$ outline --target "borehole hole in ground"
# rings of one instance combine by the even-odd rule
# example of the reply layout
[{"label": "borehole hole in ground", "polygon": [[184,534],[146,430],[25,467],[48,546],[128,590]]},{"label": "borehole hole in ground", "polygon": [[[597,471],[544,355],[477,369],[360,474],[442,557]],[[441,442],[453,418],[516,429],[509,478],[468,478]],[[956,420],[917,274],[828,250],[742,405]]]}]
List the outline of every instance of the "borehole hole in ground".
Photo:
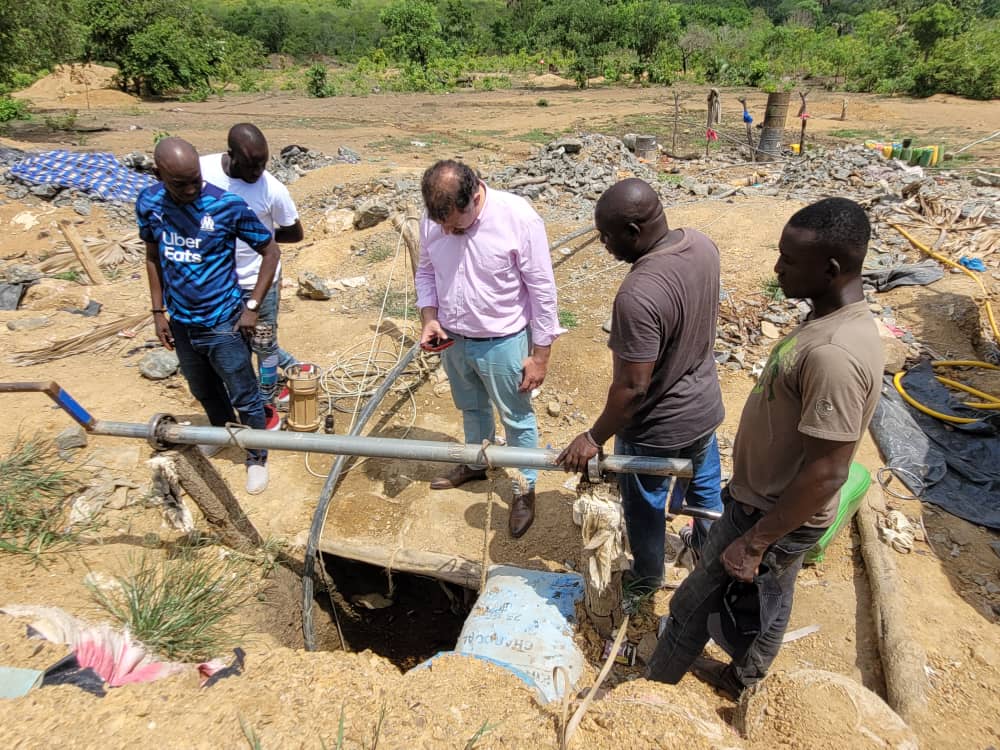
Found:
[{"label": "borehole hole in ground", "polygon": [[441,651],[453,651],[465,620],[476,598],[476,591],[435,578],[395,571],[389,576],[384,568],[337,556],[323,554],[323,563],[335,589],[331,596],[346,641],[351,651],[358,652],[368,649],[388,660],[404,671],[412,668]]}]

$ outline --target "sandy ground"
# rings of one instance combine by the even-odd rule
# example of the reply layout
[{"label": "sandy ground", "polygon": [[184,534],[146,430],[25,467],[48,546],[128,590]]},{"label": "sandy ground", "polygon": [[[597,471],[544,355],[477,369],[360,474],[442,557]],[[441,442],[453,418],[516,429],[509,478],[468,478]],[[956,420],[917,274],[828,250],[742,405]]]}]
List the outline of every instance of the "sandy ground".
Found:
[{"label": "sandy ground", "polygon": [[[282,305],[282,343],[297,355],[329,367],[367,349],[379,308],[374,290],[404,271],[392,258],[372,263],[350,249],[387,228],[325,235],[321,199],[334,186],[389,176],[412,178],[436,157],[462,156],[485,169],[519,160],[548,135],[577,130],[639,131],[669,123],[669,94],[661,89],[572,89],[549,79],[537,90],[312,100],[286,94],[231,96],[202,103],[101,102],[93,93],[78,117],[110,128],[81,135],[28,128],[5,145],[77,145],[119,153],[151,149],[153,133],[164,130],[188,138],[204,151],[221,149],[228,126],[249,119],[264,128],[274,150],[296,142],[331,153],[342,144],[362,153],[362,164],[317,169],[290,188],[302,210],[307,241],[284,252],[286,284],[305,269],[336,278],[367,275],[369,287],[322,302],[300,300],[286,288]],[[555,713],[539,707],[517,680],[491,666],[450,663],[405,675],[375,654],[301,653],[295,589],[275,583],[262,604],[249,610],[248,671],[201,694],[190,675],[151,685],[120,689],[99,701],[70,688],[52,688],[0,705],[0,726],[14,748],[58,741],[70,748],[151,740],[171,746],[247,747],[241,720],[269,747],[335,747],[338,719],[344,706],[346,747],[368,746],[382,705],[386,706],[381,740],[389,747],[462,747],[485,725],[476,747],[556,747]],[[998,536],[914,502],[897,503],[910,517],[923,517],[934,546],[919,542],[914,554],[896,557],[912,635],[928,654],[931,679],[927,717],[915,726],[924,747],[986,747],[1000,743],[992,709],[1000,697],[1000,655],[996,646],[996,599],[978,580],[998,581],[998,559],[988,544]],[[487,483],[444,493],[428,493],[426,482],[440,470],[434,465],[370,460],[351,469],[336,496],[323,536],[481,558]],[[549,376],[537,401],[543,445],[560,446],[597,417],[611,373],[602,324],[624,270],[594,244],[557,265],[561,308],[575,314],[578,324],[558,342]],[[830,549],[825,562],[802,573],[791,628],[819,624],[819,632],[785,647],[775,668],[819,667],[847,675],[884,695],[868,586],[854,537],[845,531]],[[590,711],[578,734],[580,747],[748,747],[726,724],[733,706],[690,677],[674,688],[628,679],[637,673],[617,668],[611,680],[622,685]],[[81,582],[89,570],[120,571],[129,554],[144,549],[158,555],[178,536],[141,504],[104,514],[83,548],[34,568],[20,557],[0,556],[0,601],[60,605],[82,617],[101,618]],[[105,352],[20,369],[0,360],[0,380],[57,380],[99,417],[141,421],[160,411],[198,421],[201,413],[179,376],[156,384],[140,377],[134,347],[152,335],[145,331]],[[723,250],[723,286],[741,296],[755,293],[771,269],[780,228],[798,204],[760,196],[724,202],[705,200],[668,211],[671,224],[703,228]],[[815,92],[810,132],[885,130],[888,136],[907,131],[958,146],[988,133],[1000,116],[1000,102],[977,103],[940,97],[922,101],[850,96],[848,124],[838,121],[841,96]],[[244,494],[241,457],[230,449],[213,461],[262,533],[287,540],[296,558],[331,459],[313,455],[307,467],[301,454],[273,454],[271,487],[260,497]],[[505,514],[510,488],[498,483],[489,559],[556,570],[578,565],[579,543],[562,474],[541,475],[537,523],[520,543],[507,539]],[[100,207],[87,220],[33,199],[29,202],[0,201],[0,258],[33,257],[60,239],[55,220],[73,217],[83,236],[116,235],[128,228],[109,226]],[[965,279],[948,277],[936,290],[898,290],[885,296],[902,324],[940,352],[973,355],[968,335],[934,307],[938,291],[964,297],[974,291]],[[441,440],[460,440],[462,430],[449,396],[430,381],[390,402],[378,416],[383,434]],[[3,396],[14,409],[0,427],[0,441],[8,445],[16,434],[55,435],[69,422],[40,395]],[[105,305],[99,322],[145,310],[148,300],[141,268],[129,268],[105,286],[86,289],[67,281],[67,294],[85,292]],[[122,478],[148,482],[146,444],[93,437],[74,465],[103,465]],[[93,322],[68,313],[46,311],[51,325],[28,333],[0,329],[0,350],[7,354],[90,329]],[[50,646],[36,653],[19,626],[0,616],[0,664],[41,667],[54,660]],[[728,414],[719,434],[731,441],[751,380],[747,372],[721,372]],[[49,80],[30,97],[55,109],[81,93]],[[691,87],[682,94],[689,140],[697,132],[704,92]],[[739,127],[737,92],[724,92],[724,124]],[[857,458],[873,472],[883,463],[868,440]],[[825,747],[820,737],[788,736],[784,747]],[[578,227],[553,221],[547,228],[552,240]],[[26,210],[39,221],[29,229],[11,220]],[[656,615],[666,611],[666,591],[653,602]],[[40,313],[0,313],[2,323]],[[762,111],[764,95],[753,92],[750,105]],[[558,418],[546,412],[550,401],[562,404]],[[346,429],[347,415],[338,414],[338,432]],[[998,151],[976,150],[988,162]]]}]

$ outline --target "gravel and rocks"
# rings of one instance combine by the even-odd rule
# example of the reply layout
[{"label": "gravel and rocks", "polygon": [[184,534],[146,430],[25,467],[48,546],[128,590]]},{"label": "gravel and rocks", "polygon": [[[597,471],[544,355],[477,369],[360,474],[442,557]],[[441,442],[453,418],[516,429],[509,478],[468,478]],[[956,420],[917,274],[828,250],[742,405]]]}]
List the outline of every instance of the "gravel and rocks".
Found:
[{"label": "gravel and rocks", "polygon": [[566,196],[594,201],[609,187],[626,176],[635,176],[657,183],[656,173],[632,154],[621,139],[599,134],[584,134],[577,137],[558,139],[540,148],[527,160],[521,164],[505,168],[488,177],[489,184],[536,201],[554,202]]},{"label": "gravel and rocks", "polygon": [[361,161],[361,156],[347,147],[339,147],[336,156],[329,156],[320,151],[297,145],[290,145],[283,148],[279,154],[273,155],[268,166],[269,171],[280,181],[286,185],[294,182],[307,172],[330,165],[340,163],[355,164]]},{"label": "gravel and rocks", "polygon": [[154,380],[160,380],[168,378],[177,372],[180,364],[176,353],[163,349],[152,351],[145,355],[139,363],[139,371],[145,377]]}]

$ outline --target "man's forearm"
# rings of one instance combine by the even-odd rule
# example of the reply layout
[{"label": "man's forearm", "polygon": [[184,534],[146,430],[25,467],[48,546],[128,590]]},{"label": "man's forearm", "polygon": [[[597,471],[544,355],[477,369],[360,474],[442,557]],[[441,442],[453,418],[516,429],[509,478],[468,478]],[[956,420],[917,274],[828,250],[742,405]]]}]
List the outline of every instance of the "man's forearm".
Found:
[{"label": "man's forearm", "polygon": [[304,232],[300,221],[296,221],[295,224],[288,226],[276,227],[274,231],[274,238],[275,242],[284,244],[287,243],[296,243],[301,241],[304,237]]},{"label": "man's forearm", "polygon": [[272,239],[272,243],[269,247],[262,255],[262,260],[258,275],[257,281],[251,294],[251,298],[261,303],[269,290],[274,278],[280,259],[280,250],[277,245]]},{"label": "man's forearm", "polygon": [[645,390],[627,386],[612,384],[604,409],[591,429],[590,434],[599,445],[603,444],[611,437],[616,434],[629,422],[645,395]]},{"label": "man's forearm", "polygon": [[159,250],[156,244],[146,242],[146,265],[147,277],[150,291],[151,309],[156,310],[162,308],[164,304],[162,278],[162,273],[159,261]]},{"label": "man's forearm", "polygon": [[551,345],[544,346],[536,344],[533,344],[531,353],[531,357],[541,364],[547,364],[549,360],[551,352]]},{"label": "man's forearm", "polygon": [[424,324],[437,319],[438,312],[438,308],[429,306],[420,308],[421,323]]}]

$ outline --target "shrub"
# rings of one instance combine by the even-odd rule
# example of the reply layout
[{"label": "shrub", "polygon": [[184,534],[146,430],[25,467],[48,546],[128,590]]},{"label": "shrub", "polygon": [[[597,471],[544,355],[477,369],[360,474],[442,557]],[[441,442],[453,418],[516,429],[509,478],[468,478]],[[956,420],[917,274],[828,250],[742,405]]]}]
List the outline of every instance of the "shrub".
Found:
[{"label": "shrub", "polygon": [[0,96],[0,123],[15,120],[25,120],[30,118],[29,107],[27,102],[7,96]]}]

